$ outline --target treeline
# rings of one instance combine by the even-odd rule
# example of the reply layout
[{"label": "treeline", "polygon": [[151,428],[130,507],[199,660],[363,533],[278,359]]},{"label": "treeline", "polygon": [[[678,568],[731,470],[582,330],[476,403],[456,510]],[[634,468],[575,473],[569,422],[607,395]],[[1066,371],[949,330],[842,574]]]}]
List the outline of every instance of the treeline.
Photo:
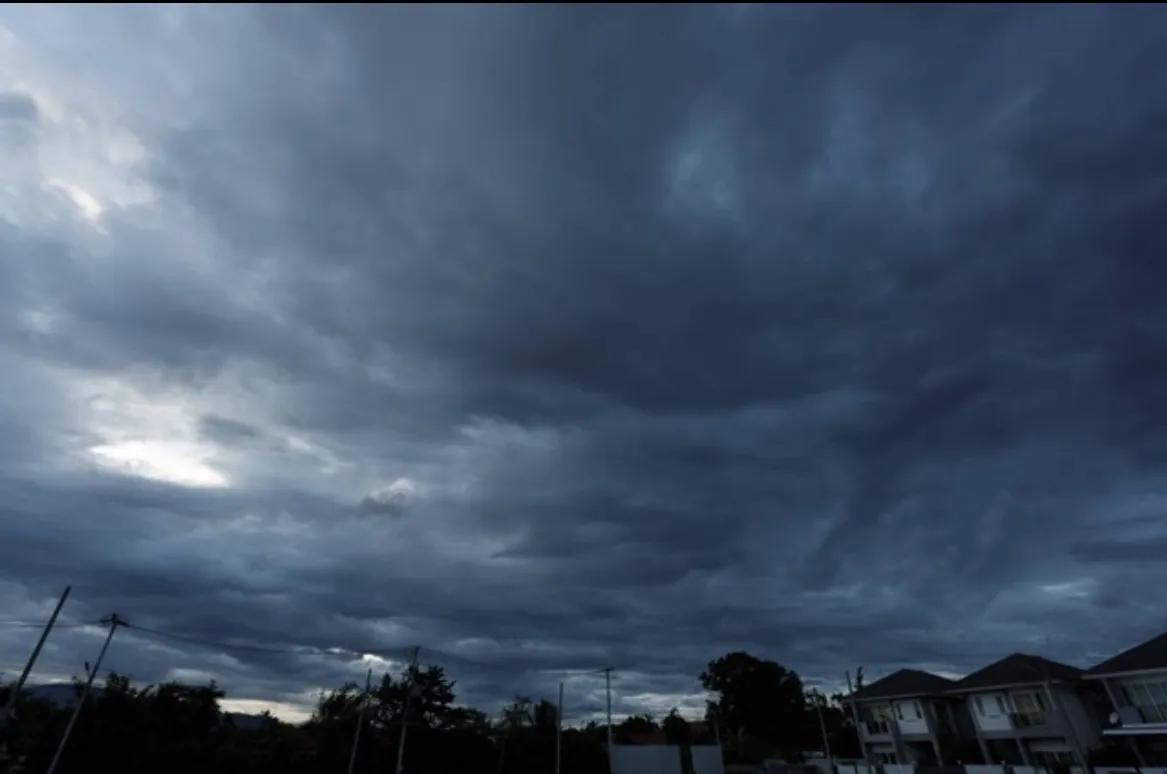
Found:
[{"label": "treeline", "polygon": [[[116,770],[122,774],[220,772],[227,774],[340,774],[347,773],[359,720],[361,731],[354,772],[394,772],[403,728],[405,735],[403,770],[412,774],[546,774],[553,769],[557,729],[556,705],[519,696],[496,717],[457,703],[453,685],[440,666],[410,666],[398,676],[387,675],[368,692],[352,683],[321,695],[311,720],[295,726],[267,715],[242,717],[223,712],[219,703],[225,693],[215,684],[192,686],[170,683],[136,687],[127,676],[113,674],[88,699],[59,766],[60,774],[90,770]],[[730,760],[759,760],[770,755],[797,756],[802,750],[822,750],[823,740],[814,698],[805,696],[798,676],[778,665],[738,653],[714,661],[700,678],[713,697],[707,708],[707,723],[689,723],[674,710],[659,721],[647,715],[628,716],[613,729],[617,744],[708,744],[720,736]],[[26,695],[2,735],[0,772],[46,772],[72,709]],[[562,774],[603,774],[607,771],[606,726],[593,721],[581,726],[565,727],[562,736]],[[823,723],[836,755],[852,754],[856,746],[853,730],[837,703],[822,702]],[[6,700],[6,689],[0,686],[0,705]]]}]

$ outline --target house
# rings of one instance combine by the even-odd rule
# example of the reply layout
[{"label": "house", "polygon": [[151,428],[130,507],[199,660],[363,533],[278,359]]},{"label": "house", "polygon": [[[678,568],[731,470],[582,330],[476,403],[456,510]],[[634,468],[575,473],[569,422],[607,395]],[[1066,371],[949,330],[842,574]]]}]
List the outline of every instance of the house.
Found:
[{"label": "house", "polygon": [[1014,653],[971,674],[956,683],[949,691],[950,695],[962,697],[973,720],[973,728],[985,762],[1032,766],[1080,765],[1085,769],[1087,752],[1101,743],[1096,707],[1084,688],[1082,671],[1074,667],[1033,655]]},{"label": "house", "polygon": [[1112,710],[1102,732],[1105,738],[1126,743],[1141,766],[1167,766],[1167,633],[1163,633],[1101,662],[1087,671],[1086,678],[1102,685],[1111,704]]},{"label": "house", "polygon": [[947,693],[956,683],[941,676],[914,669],[901,669],[855,691],[847,701],[857,716],[860,740],[864,756],[868,761],[889,764],[944,764],[943,753],[947,739],[960,736],[961,723],[959,715],[962,706]]}]

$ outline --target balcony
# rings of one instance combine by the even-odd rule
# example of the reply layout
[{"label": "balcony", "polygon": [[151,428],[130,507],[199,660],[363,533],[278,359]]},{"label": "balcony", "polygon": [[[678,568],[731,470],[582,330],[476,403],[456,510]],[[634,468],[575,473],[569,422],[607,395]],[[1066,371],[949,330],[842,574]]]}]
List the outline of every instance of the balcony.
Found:
[{"label": "balcony", "polygon": [[1153,707],[1143,707],[1131,705],[1117,707],[1120,726],[1157,725],[1167,723],[1167,708]]},{"label": "balcony", "polygon": [[891,734],[891,725],[889,721],[881,720],[870,720],[865,722],[865,728],[867,736],[871,737],[878,736],[887,736]]},{"label": "balcony", "polygon": [[1118,706],[1119,724],[1123,726],[1138,725],[1148,722],[1144,714],[1139,707],[1129,706]]}]

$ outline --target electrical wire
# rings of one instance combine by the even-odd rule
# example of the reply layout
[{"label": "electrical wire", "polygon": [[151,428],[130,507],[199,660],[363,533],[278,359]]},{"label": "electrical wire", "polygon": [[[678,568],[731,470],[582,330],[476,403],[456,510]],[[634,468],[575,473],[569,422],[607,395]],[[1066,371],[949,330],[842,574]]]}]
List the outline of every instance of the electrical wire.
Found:
[{"label": "electrical wire", "polygon": [[[304,656],[359,657],[371,656],[402,662],[409,661],[414,653],[414,646],[386,647],[382,645],[363,647],[348,645],[321,646],[317,645],[274,645],[223,639],[139,625],[121,620],[120,627],[148,638],[171,640],[223,651],[279,656]],[[479,659],[453,653],[434,647],[418,646],[428,659],[444,663],[459,664],[482,668],[506,666],[500,661]],[[0,625],[16,628],[42,628],[46,622],[16,619],[0,619]],[[59,621],[53,627],[58,629],[74,629],[108,625],[107,620],[89,622]],[[571,674],[579,676],[601,674],[604,670],[540,668],[536,672]]]}]

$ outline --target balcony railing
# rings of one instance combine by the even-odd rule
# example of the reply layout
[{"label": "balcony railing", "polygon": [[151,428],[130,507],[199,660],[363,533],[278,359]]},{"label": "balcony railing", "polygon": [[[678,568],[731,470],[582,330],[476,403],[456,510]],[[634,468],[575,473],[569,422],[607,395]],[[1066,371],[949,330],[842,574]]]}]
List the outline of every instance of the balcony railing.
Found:
[{"label": "balcony railing", "polygon": [[1128,705],[1118,707],[1119,721],[1120,725],[1139,725],[1147,722],[1143,713],[1138,707]]},{"label": "balcony railing", "polygon": [[880,720],[870,720],[865,723],[867,733],[869,736],[888,735],[892,732],[888,721]]},{"label": "balcony railing", "polygon": [[1133,725],[1162,723],[1167,722],[1167,709],[1161,709],[1157,707],[1143,707],[1131,705],[1118,707],[1119,721],[1121,725]]}]

